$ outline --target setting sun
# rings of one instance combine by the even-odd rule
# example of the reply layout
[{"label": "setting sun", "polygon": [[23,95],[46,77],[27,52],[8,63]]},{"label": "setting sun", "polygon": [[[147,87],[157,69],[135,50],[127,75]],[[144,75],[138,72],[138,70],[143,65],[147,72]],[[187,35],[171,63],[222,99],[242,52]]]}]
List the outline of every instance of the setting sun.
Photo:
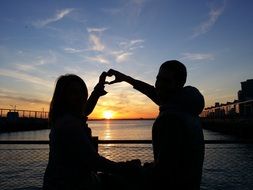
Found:
[{"label": "setting sun", "polygon": [[111,111],[104,111],[103,113],[103,117],[106,119],[112,119],[113,116],[113,112]]}]

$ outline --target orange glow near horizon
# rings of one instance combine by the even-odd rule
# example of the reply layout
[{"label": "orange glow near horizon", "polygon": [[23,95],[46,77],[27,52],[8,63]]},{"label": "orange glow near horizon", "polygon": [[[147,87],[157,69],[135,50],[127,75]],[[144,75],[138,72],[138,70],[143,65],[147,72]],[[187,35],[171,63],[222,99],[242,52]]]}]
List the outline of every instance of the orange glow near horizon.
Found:
[{"label": "orange glow near horizon", "polygon": [[[134,97],[122,100],[121,101],[120,97],[118,101],[115,97],[110,97],[108,94],[108,98],[106,97],[102,97],[97,104],[92,112],[88,117],[90,119],[138,119],[143,118],[141,119],[150,118],[155,118],[159,112],[159,108],[155,104],[150,101],[141,100],[143,99],[138,100],[138,98]],[[1,108],[9,109],[13,110],[15,105],[16,110],[26,110],[44,112],[48,112],[49,110],[49,102],[48,104],[38,103],[29,103],[18,101],[20,102],[8,101],[7,100],[2,102],[2,104]],[[126,103],[123,102],[125,101]]]},{"label": "orange glow near horizon", "polygon": [[138,109],[133,105],[132,107],[126,106],[129,110],[115,110],[111,109],[109,110],[102,108],[101,109],[99,105],[96,109],[95,107],[94,111],[89,115],[89,119],[142,119],[155,118],[157,115],[159,110],[154,108],[152,109],[142,110]]}]

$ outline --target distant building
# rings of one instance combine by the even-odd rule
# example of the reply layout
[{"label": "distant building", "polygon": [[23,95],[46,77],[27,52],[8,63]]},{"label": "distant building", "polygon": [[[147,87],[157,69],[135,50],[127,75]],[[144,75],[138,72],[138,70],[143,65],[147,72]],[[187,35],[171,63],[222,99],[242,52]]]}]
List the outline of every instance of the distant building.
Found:
[{"label": "distant building", "polygon": [[225,104],[221,104],[217,101],[214,106],[208,107],[204,109],[200,116],[202,117],[215,118],[234,118],[238,117],[247,118],[253,118],[253,79],[250,79],[245,81],[241,82],[241,90],[238,91],[238,100],[234,100],[233,102],[228,102]]},{"label": "distant building", "polygon": [[253,79],[248,79],[250,80],[247,80],[243,82],[241,82],[241,90],[238,91],[238,100],[241,101],[252,100],[253,98]]}]

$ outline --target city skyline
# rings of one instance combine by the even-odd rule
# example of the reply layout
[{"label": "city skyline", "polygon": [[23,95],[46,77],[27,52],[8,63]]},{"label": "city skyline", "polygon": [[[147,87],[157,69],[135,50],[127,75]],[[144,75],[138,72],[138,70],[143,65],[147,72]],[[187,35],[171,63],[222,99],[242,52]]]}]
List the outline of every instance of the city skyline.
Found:
[{"label": "city skyline", "polygon": [[[0,103],[2,108],[11,108],[15,105],[17,109],[47,110],[52,96],[56,79],[62,74],[73,73],[82,77],[87,85],[90,94],[98,81],[99,74],[112,68],[150,84],[154,84],[160,64],[167,60],[176,59],[184,63],[188,70],[188,77],[186,85],[191,85],[197,87],[205,97],[206,107],[210,106],[217,102],[225,102],[237,99],[237,93],[240,88],[240,82],[251,79],[253,75],[253,11],[253,1],[247,0],[242,2],[230,0],[182,1],[147,0],[71,1],[35,1],[29,0],[21,2],[16,0],[11,1],[3,0],[0,7]],[[120,83],[104,87],[108,94],[100,99],[90,118],[102,118],[106,115],[112,118],[154,118],[158,113],[158,108],[153,102],[126,83]]]}]

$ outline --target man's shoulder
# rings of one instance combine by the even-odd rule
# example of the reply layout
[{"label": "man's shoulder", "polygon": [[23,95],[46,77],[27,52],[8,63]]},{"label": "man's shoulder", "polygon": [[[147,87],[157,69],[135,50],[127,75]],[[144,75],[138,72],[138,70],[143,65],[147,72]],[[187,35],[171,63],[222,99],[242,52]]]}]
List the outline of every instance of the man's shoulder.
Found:
[{"label": "man's shoulder", "polygon": [[205,103],[204,97],[202,94],[196,87],[192,86],[185,86],[183,89],[181,96],[182,101],[181,103],[183,104],[184,110],[188,111],[190,113],[195,115],[199,115],[202,111],[204,109]]}]

